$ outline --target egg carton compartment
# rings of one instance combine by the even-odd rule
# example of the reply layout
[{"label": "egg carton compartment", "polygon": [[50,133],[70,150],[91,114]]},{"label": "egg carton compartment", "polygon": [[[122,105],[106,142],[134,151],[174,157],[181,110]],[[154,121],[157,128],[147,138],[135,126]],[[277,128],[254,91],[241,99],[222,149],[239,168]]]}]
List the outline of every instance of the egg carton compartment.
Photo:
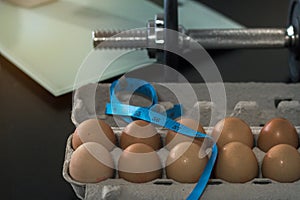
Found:
[{"label": "egg carton compartment", "polygon": [[[185,199],[197,184],[191,184],[179,183],[171,179],[167,179],[164,170],[162,179],[157,179],[150,182],[136,184],[118,178],[117,171],[114,178],[97,183],[81,183],[73,180],[68,173],[68,169],[71,156],[73,152],[71,145],[72,135],[68,139],[66,146],[65,159],[63,167],[63,176],[72,186],[77,196],[81,199],[143,199],[147,200],[154,199]],[[298,199],[300,194],[300,180],[292,183],[280,183],[267,178],[263,178],[260,170],[258,176],[254,179],[246,183],[230,183],[220,179],[215,179],[212,177],[209,181],[201,199],[239,199],[243,200],[252,199],[264,199],[268,200],[283,199]],[[252,132],[255,140],[255,145],[253,151],[258,161],[260,169],[265,153],[255,146],[260,131],[262,127],[251,127]],[[162,148],[157,152],[161,160],[163,167],[169,152],[166,148]],[[118,147],[116,147],[111,152],[116,166],[122,150]],[[163,128],[156,129],[161,136],[163,143],[164,141],[167,130]],[[123,128],[113,127],[113,130],[119,140]],[[205,127],[205,131],[210,134],[213,128],[213,127]],[[299,139],[300,139],[300,126],[296,127]],[[298,150],[300,153],[300,146]]]}]

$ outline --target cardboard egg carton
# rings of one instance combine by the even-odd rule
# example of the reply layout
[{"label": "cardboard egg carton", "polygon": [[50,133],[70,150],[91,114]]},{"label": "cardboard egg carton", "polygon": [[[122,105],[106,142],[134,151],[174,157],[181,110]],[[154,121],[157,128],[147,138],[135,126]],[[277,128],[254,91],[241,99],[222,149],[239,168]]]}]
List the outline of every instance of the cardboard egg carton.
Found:
[{"label": "cardboard egg carton", "polygon": [[[287,119],[295,125],[300,139],[300,84],[268,83],[225,83],[227,103],[227,112],[226,116],[234,116],[244,120],[251,127],[255,140],[255,146],[260,131],[263,125],[273,117],[283,117]],[[71,140],[72,136],[67,140],[65,159],[63,169],[63,176],[72,186],[75,192],[80,199],[166,199],[185,199],[196,185],[179,183],[171,179],[167,179],[164,172],[162,179],[158,179],[147,183],[139,184],[131,183],[119,178],[116,172],[116,178],[106,180],[99,183],[85,184],[74,181],[68,174],[68,166],[73,150],[71,147]],[[270,179],[263,178],[260,172],[258,177],[246,183],[241,184],[235,183],[231,183],[218,179],[210,179],[201,199],[241,199],[245,200],[262,199],[270,200],[281,199],[298,199],[300,195],[300,181],[289,183],[279,183]],[[109,99],[109,84],[90,84],[80,88],[75,92],[74,97],[72,116],[72,120],[76,126],[83,121],[87,119],[97,117],[102,119],[112,126],[115,133],[119,138],[121,131],[126,125],[125,122],[119,129],[113,117],[105,115],[105,106]],[[200,110],[201,116],[200,121],[209,135],[212,130],[212,126],[224,117],[216,117],[214,122],[210,123],[211,115],[214,105],[210,100],[205,84],[191,84],[198,97],[198,102],[192,101],[188,98],[182,103],[186,111]],[[176,103],[176,98],[163,87],[157,84],[153,84],[157,92],[160,101],[162,105],[169,105],[171,102]],[[254,146],[253,151],[257,158],[260,168],[265,153],[258,148]],[[168,154],[167,150],[163,148],[158,152],[163,165]],[[120,149],[116,148],[111,152],[116,164],[121,151]],[[178,88],[183,87],[184,84],[165,83],[167,85]],[[166,131],[165,129],[158,129],[163,141]],[[197,113],[189,112],[190,117]],[[210,124],[211,127],[206,127]]]},{"label": "cardboard egg carton", "polygon": [[[72,186],[77,196],[81,199],[146,199],[185,199],[197,184],[191,184],[179,183],[171,179],[167,179],[165,171],[164,169],[162,179],[157,179],[150,182],[137,184],[129,182],[119,178],[117,172],[115,173],[115,177],[98,183],[93,183],[87,184],[78,182],[72,179],[69,174],[68,171],[69,164],[73,150],[71,146],[72,134],[67,141],[64,166],[63,167],[63,176]],[[263,178],[260,170],[259,171],[259,175],[254,179],[246,183],[229,183],[223,180],[211,178],[201,199],[239,199],[244,200],[251,199],[297,199],[300,194],[300,180],[292,183],[279,183],[267,178]],[[256,142],[260,131],[262,127],[251,127],[255,141],[255,145],[253,151],[258,161],[259,169],[261,169],[261,166],[265,153],[256,146]],[[169,152],[166,148],[161,148],[157,153],[159,155],[163,168]],[[122,151],[118,146],[111,151],[111,153],[116,167]],[[161,137],[164,144],[164,141],[167,130],[159,128],[157,130]],[[119,140],[123,128],[112,128],[117,137]],[[212,127],[205,127],[205,131],[209,134],[212,132]],[[300,140],[300,127],[296,127],[299,138]],[[297,149],[300,153],[300,148]]]}]

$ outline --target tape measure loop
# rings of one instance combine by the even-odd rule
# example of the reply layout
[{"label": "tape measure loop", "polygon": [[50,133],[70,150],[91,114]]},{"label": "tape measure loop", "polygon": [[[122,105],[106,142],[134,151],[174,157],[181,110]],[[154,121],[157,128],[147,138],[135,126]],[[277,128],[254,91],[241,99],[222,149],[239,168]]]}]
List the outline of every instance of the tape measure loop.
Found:
[{"label": "tape measure loop", "polygon": [[[106,114],[116,115],[121,116],[123,120],[129,123],[133,120],[139,119],[158,125],[187,136],[201,138],[207,138],[212,141],[212,148],[211,155],[207,164],[198,182],[193,190],[190,194],[187,199],[190,200],[199,199],[203,193],[210,177],[211,172],[215,163],[218,151],[216,144],[211,136],[194,130],[177,122],[173,120],[181,116],[183,112],[182,106],[179,104],[174,105],[171,109],[159,111],[159,109],[157,109],[158,99],[156,92],[153,86],[149,83],[143,80],[132,78],[126,78],[121,80],[122,82],[118,80],[112,83],[110,89],[110,103],[106,103]],[[131,94],[136,93],[142,94],[151,100],[151,105],[147,107],[140,107],[122,103],[119,100],[116,95],[116,93],[125,91]]]}]

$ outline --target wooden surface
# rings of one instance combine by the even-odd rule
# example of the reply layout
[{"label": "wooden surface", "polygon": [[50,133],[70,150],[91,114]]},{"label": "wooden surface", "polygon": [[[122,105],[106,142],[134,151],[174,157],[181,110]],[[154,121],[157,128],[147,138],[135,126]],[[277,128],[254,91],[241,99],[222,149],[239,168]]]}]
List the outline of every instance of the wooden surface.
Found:
[{"label": "wooden surface", "polygon": [[1,179],[0,183],[1,199],[11,200],[24,199],[38,200],[39,199],[66,199],[64,200],[76,199],[71,186],[62,179],[62,165],[64,158],[64,152],[66,140],[74,128],[70,118],[72,99],[72,95],[68,94],[57,98],[48,92],[8,61],[0,54],[0,148],[0,175]]}]

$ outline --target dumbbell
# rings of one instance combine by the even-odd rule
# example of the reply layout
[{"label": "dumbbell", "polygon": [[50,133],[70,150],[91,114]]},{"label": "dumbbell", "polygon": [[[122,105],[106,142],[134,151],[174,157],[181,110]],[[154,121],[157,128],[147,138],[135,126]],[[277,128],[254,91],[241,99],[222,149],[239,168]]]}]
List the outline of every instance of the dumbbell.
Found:
[{"label": "dumbbell", "polygon": [[[176,45],[180,48],[187,48],[191,49],[196,48],[195,43],[190,40],[196,41],[206,49],[238,49],[261,48],[289,48],[289,66],[292,81],[296,82],[300,80],[300,0],[291,0],[289,8],[289,19],[287,28],[254,28],[232,29],[190,29],[186,30],[183,26],[178,26],[177,20],[173,18],[174,22],[170,23],[170,17],[168,20],[167,16],[173,15],[177,18],[177,10],[174,10],[174,4],[172,10],[168,10],[171,1],[165,0],[165,16],[161,15],[156,15],[154,20],[149,20],[146,29],[129,30],[117,37],[111,37],[122,32],[120,31],[93,31],[93,44],[95,48],[134,48],[141,49],[149,47],[149,44],[165,45],[168,41],[164,34],[159,34],[163,27],[175,30],[174,25],[178,27],[178,31],[183,34],[178,34],[178,42]],[[157,50],[153,49],[148,49],[149,57],[157,57]],[[186,35],[188,37],[183,37],[182,35]]]}]

